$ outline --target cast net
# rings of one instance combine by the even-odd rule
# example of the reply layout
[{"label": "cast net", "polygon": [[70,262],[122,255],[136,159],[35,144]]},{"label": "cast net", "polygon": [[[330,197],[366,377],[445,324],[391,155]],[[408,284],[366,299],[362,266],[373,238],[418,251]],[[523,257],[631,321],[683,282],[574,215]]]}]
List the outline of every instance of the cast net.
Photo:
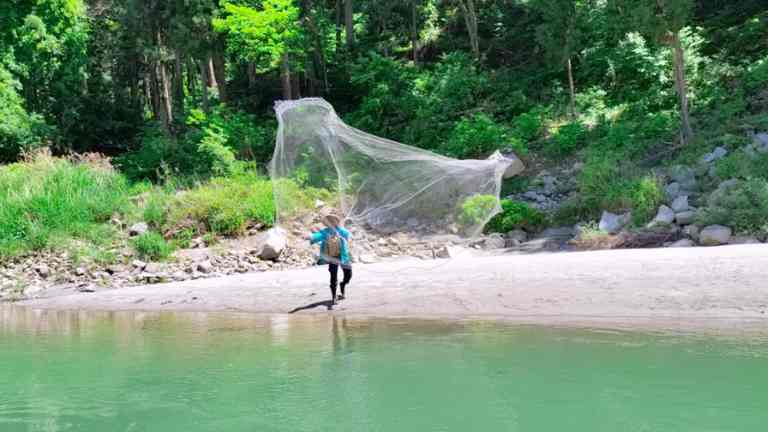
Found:
[{"label": "cast net", "polygon": [[332,106],[321,98],[310,98],[292,101],[278,101],[275,107],[279,125],[273,159],[270,165],[270,173],[273,181],[278,225],[286,223],[297,212],[296,190],[330,190],[335,198],[333,204],[346,222],[368,230],[385,233],[408,232],[419,234],[457,234],[468,237],[476,236],[500,209],[499,200],[502,179],[521,172],[524,166],[516,156],[496,153],[486,160],[458,160],[368,134],[345,124],[336,114]]}]

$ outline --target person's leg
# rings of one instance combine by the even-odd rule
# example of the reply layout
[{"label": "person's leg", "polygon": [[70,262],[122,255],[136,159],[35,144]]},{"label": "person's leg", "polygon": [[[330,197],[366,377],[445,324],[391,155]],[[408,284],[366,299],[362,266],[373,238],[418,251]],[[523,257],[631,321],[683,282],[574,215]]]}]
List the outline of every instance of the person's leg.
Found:
[{"label": "person's leg", "polygon": [[345,293],[345,289],[351,280],[352,276],[352,267],[348,265],[344,265],[346,266],[342,266],[343,275],[343,279],[342,282],[340,286],[341,290],[341,295],[342,297],[346,297]]},{"label": "person's leg", "polygon": [[328,267],[330,275],[330,288],[332,296],[331,297],[332,302],[335,302],[336,298],[336,291],[338,276],[338,264],[329,264]]}]

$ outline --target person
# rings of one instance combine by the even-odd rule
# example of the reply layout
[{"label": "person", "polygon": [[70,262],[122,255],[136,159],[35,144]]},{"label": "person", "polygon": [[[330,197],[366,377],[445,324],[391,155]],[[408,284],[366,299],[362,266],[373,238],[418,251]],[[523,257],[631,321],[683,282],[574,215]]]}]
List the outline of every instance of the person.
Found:
[{"label": "person", "polygon": [[[346,288],[350,282],[352,277],[352,270],[349,251],[349,244],[351,237],[350,232],[341,226],[340,218],[332,214],[323,217],[322,221],[326,228],[321,229],[313,228],[312,232],[309,236],[310,244],[315,244],[320,243],[320,256],[319,265],[327,264],[330,275],[331,303],[335,305],[337,300],[342,300],[346,298]],[[338,298],[336,296],[338,281],[338,272],[340,266],[343,272],[343,277],[340,287],[340,294]]]}]

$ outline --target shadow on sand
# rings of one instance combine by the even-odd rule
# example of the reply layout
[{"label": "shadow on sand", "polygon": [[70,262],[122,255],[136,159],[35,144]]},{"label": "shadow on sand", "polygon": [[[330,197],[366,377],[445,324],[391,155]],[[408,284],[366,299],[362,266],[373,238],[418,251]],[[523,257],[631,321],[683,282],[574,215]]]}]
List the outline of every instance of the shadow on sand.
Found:
[{"label": "shadow on sand", "polygon": [[305,305],[305,306],[298,307],[290,311],[289,313],[292,314],[303,311],[313,309],[319,307],[325,306],[329,311],[333,309],[334,304],[329,300],[324,300],[326,301],[321,301]]}]

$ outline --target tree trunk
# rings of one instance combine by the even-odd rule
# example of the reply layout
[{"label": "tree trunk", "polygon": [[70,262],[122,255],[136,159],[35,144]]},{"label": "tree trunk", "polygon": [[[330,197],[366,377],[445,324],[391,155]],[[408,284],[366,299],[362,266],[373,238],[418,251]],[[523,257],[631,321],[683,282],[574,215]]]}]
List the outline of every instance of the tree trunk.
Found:
[{"label": "tree trunk", "polygon": [[417,4],[419,0],[411,0],[411,32],[412,52],[412,56],[414,63],[418,63],[419,59],[419,42],[418,21],[418,17]]},{"label": "tree trunk", "polygon": [[170,131],[170,127],[173,117],[172,103],[170,85],[165,65],[161,61],[156,63],[159,73],[159,86],[161,105],[161,110],[163,114],[162,120],[167,130]]},{"label": "tree trunk", "polygon": [[571,58],[568,58],[567,63],[567,71],[569,83],[570,97],[570,112],[572,120],[575,120],[576,116],[575,99],[575,87],[573,75],[572,62]]},{"label": "tree trunk", "polygon": [[687,144],[693,139],[694,135],[690,122],[689,107],[687,92],[687,86],[685,74],[685,64],[683,47],[679,35],[679,31],[672,34],[671,40],[674,52],[674,70],[676,90],[679,97],[681,122],[681,129],[682,143]]},{"label": "tree trunk", "polygon": [[208,60],[200,61],[199,67],[201,80],[202,100],[203,109],[205,113],[210,113],[209,90],[209,74],[210,70],[209,66],[210,62]]},{"label": "tree trunk", "polygon": [[248,87],[251,91],[252,90],[256,87],[257,76],[256,75],[256,65],[253,63],[249,62],[247,66],[248,83]]},{"label": "tree trunk", "polygon": [[335,4],[336,10],[335,9],[336,15],[336,29],[335,27],[336,33],[336,52],[338,52],[342,44],[341,40],[342,24],[342,2],[345,0],[336,0]]},{"label": "tree trunk", "polygon": [[183,64],[183,56],[180,50],[177,49],[175,53],[174,74],[173,81],[174,87],[175,109],[177,118],[183,118],[184,112],[184,102],[185,98]]},{"label": "tree trunk", "polygon": [[283,90],[283,100],[292,100],[291,77],[288,55],[284,53],[281,68],[281,74]]},{"label": "tree trunk", "polygon": [[215,42],[213,53],[213,58],[214,72],[219,92],[219,98],[222,103],[228,103],[228,95],[226,79],[226,66],[224,54],[224,50],[225,48],[223,40],[221,36],[217,36]]},{"label": "tree trunk", "polygon": [[218,87],[218,83],[216,81],[216,76],[214,70],[214,66],[212,56],[208,58],[207,62],[207,66],[208,70],[206,74],[207,78],[208,87],[211,88],[216,88]]},{"label": "tree trunk", "polygon": [[291,99],[301,99],[301,78],[300,73],[291,74]]},{"label": "tree trunk", "polygon": [[460,6],[462,10],[470,39],[471,48],[473,55],[476,59],[480,58],[479,42],[478,37],[478,25],[475,7],[474,0],[458,0]]},{"label": "tree trunk", "polygon": [[354,36],[353,5],[353,0],[345,0],[345,13],[346,35],[346,41],[348,50],[352,51],[354,48],[355,40]]},{"label": "tree trunk", "polygon": [[186,62],[187,72],[187,90],[190,95],[194,96],[196,92],[197,72],[197,68],[196,64],[193,59]]}]

